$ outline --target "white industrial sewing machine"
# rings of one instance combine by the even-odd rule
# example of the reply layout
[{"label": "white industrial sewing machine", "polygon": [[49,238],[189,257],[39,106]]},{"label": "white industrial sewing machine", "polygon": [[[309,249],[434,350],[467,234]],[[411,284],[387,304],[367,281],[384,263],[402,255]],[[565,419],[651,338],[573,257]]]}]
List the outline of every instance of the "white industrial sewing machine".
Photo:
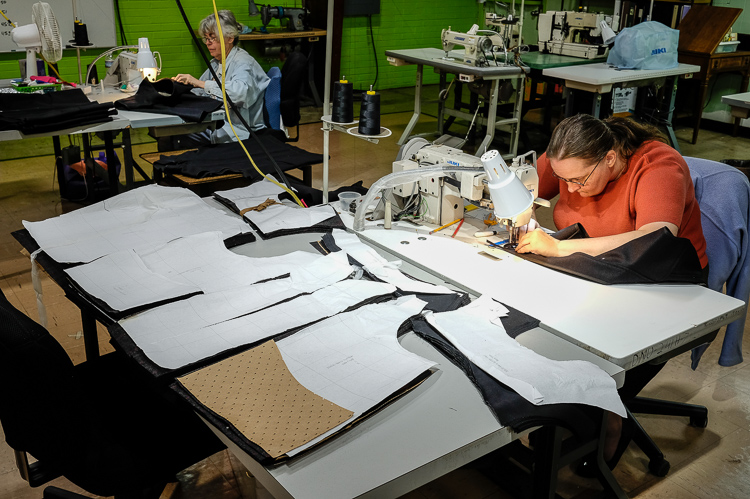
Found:
[{"label": "white industrial sewing machine", "polygon": [[[504,47],[502,39],[500,35],[489,30],[478,30],[478,25],[473,25],[472,29],[466,33],[454,31],[450,27],[446,30],[442,30],[441,36],[442,46],[445,53],[445,57],[449,58],[449,53],[456,45],[460,45],[465,48],[462,62],[470,66],[481,67],[488,65],[490,59],[496,60],[497,52],[504,52]],[[481,32],[489,35],[479,34]]]},{"label": "white industrial sewing machine", "polygon": [[[476,168],[476,171],[458,172],[450,176],[436,176],[392,187],[392,200],[395,204],[394,210],[411,209],[429,223],[441,225],[464,217],[464,199],[490,210],[496,215],[497,223],[506,225],[509,229],[511,245],[516,242],[517,228],[528,223],[531,217],[533,203],[549,206],[549,202],[536,197],[539,181],[536,169],[536,153],[531,151],[514,159],[509,168],[497,151],[489,151],[480,158],[444,145],[433,145],[423,139],[414,139],[404,146],[393,166],[393,173],[440,165],[449,165],[460,167]],[[528,156],[532,157],[532,165],[525,161]],[[418,199],[416,206],[413,199]]]},{"label": "white industrial sewing machine", "polygon": [[538,41],[541,52],[591,59],[598,56],[605,55],[608,51],[608,46],[614,38],[614,32],[618,30],[619,16],[614,16],[596,13],[565,11],[550,11],[539,15],[538,24]]}]

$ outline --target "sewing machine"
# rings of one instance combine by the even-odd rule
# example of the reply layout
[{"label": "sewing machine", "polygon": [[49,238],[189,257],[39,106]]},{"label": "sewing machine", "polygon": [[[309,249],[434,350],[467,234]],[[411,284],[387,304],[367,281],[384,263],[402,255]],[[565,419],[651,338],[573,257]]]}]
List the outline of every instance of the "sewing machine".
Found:
[{"label": "sewing machine", "polygon": [[[474,25],[470,31],[466,33],[454,31],[450,28],[442,30],[441,35],[442,46],[445,53],[445,59],[449,58],[449,53],[457,45],[462,45],[465,49],[462,62],[470,66],[481,67],[489,65],[490,56],[494,59],[496,52],[504,52],[504,47],[502,39],[499,34],[492,34],[488,36],[478,34],[478,26]],[[484,33],[493,33],[488,30]]]},{"label": "sewing machine", "polygon": [[596,13],[565,11],[550,11],[539,15],[538,24],[538,44],[542,52],[591,59],[598,56],[605,55],[608,51],[608,46],[602,38],[603,30],[617,31],[620,17]]},{"label": "sewing machine", "polygon": [[[395,204],[393,210],[403,211],[413,205],[415,196],[419,198],[413,210],[426,222],[439,225],[463,218],[465,199],[498,215],[493,222],[506,225],[509,230],[511,244],[515,242],[517,228],[528,223],[531,218],[533,203],[549,206],[549,202],[536,198],[539,180],[536,169],[536,153],[532,151],[514,158],[509,168],[496,151],[490,151],[480,158],[447,146],[430,144],[423,139],[416,139],[408,143],[400,153],[400,158],[393,163],[393,173],[438,165],[448,165],[475,168],[479,171],[459,172],[453,176],[433,177],[392,187],[392,197]],[[523,212],[507,218],[502,214],[510,195],[514,197],[512,205],[518,206],[517,200],[528,207]],[[517,176],[528,192],[515,192],[506,188],[511,179],[502,177],[508,170]],[[527,156],[532,156],[532,165],[526,162]],[[525,197],[527,203],[517,198]]]},{"label": "sewing machine", "polygon": [[111,67],[107,69],[107,74],[103,80],[105,85],[117,86],[128,85],[135,87],[142,81],[143,77],[137,66],[137,53],[126,51],[121,51],[117,57]]},{"label": "sewing machine", "polygon": [[279,6],[273,7],[269,5],[261,6],[261,19],[264,29],[272,19],[276,18],[282,21],[287,17],[287,29],[290,31],[303,31],[307,29],[307,18],[310,12],[305,8],[290,8]]}]

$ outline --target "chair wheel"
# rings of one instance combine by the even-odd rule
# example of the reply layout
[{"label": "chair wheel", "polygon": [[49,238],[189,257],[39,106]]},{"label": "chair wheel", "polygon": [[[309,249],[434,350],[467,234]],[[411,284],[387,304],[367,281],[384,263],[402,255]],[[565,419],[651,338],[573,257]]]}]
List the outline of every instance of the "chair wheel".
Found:
[{"label": "chair wheel", "polygon": [[691,426],[699,428],[706,428],[707,426],[708,420],[707,416],[692,416],[689,423]]},{"label": "chair wheel", "polygon": [[660,459],[652,459],[649,463],[649,471],[654,475],[658,477],[662,477],[666,476],[669,471],[670,467],[670,463],[662,458]]}]

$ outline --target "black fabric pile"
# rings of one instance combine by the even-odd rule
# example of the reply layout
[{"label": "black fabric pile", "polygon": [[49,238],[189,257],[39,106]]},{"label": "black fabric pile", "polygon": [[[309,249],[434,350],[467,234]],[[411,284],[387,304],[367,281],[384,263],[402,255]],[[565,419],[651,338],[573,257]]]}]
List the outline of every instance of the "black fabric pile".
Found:
[{"label": "black fabric pile", "polygon": [[[168,174],[180,174],[195,178],[200,178],[235,173],[239,173],[250,180],[260,180],[261,177],[250,162],[240,144],[234,143],[208,145],[179,155],[163,156],[153,164],[154,169]],[[286,171],[323,162],[323,155],[311,153],[283,142],[267,134],[263,134],[260,138],[269,153],[276,161],[282,171]],[[242,142],[260,170],[267,174],[275,175],[275,170],[270,160],[263,151],[259,143],[251,137]]]},{"label": "black fabric pile", "polygon": [[208,115],[222,106],[222,102],[213,98],[191,94],[192,86],[177,82],[171,79],[165,78],[152,83],[144,79],[139,86],[138,90],[134,96],[116,101],[115,105],[118,109],[174,115],[178,116],[187,122],[202,122]]},{"label": "black fabric pile", "polygon": [[[534,254],[521,254],[507,248],[503,248],[519,257],[558,271],[601,284],[706,284],[699,258],[690,240],[674,236],[666,227],[638,238],[612,250],[596,256],[578,253],[563,257],[547,257]],[[589,237],[582,225],[574,224],[551,235],[559,240],[577,239]]]},{"label": "black fabric pile", "polygon": [[0,93],[0,130],[18,130],[25,134],[47,133],[74,127],[110,121],[116,112],[112,104],[108,103],[101,104],[90,101],[80,89],[74,89],[42,94]]}]

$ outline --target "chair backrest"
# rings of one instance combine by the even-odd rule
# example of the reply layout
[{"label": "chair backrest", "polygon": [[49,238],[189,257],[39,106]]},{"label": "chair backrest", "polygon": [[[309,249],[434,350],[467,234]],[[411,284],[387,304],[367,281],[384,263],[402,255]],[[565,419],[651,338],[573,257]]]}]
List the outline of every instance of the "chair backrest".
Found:
[{"label": "chair backrest", "polygon": [[[702,226],[707,245],[706,251],[709,263],[709,287],[720,292],[725,284],[727,294],[747,302],[750,294],[750,200],[750,183],[745,175],[735,168],[719,162],[697,158],[685,157],[695,188],[696,198],[700,207]],[[745,320],[744,316],[728,326],[719,363],[723,365],[733,365],[742,361],[741,344]]]},{"label": "chair backrest", "polygon": [[265,90],[264,105],[264,116],[266,116],[266,123],[268,127],[277,130],[281,129],[280,117],[281,89],[282,71],[277,67],[271,67],[267,74],[271,81]]},{"label": "chair backrest", "polygon": [[289,53],[281,71],[282,72],[281,93],[281,113],[285,127],[293,127],[298,125],[300,120],[300,95],[305,77],[307,73],[307,58],[300,52],[294,51]]},{"label": "chair backrest", "polygon": [[[30,452],[40,460],[45,453],[43,449],[49,445],[49,439],[59,434],[58,430],[73,422],[66,421],[63,407],[68,403],[73,372],[73,365],[62,346],[41,326],[11,305],[4,294],[0,293],[0,418],[8,444],[15,449]],[[50,421],[54,422],[53,426],[48,425]]]}]

